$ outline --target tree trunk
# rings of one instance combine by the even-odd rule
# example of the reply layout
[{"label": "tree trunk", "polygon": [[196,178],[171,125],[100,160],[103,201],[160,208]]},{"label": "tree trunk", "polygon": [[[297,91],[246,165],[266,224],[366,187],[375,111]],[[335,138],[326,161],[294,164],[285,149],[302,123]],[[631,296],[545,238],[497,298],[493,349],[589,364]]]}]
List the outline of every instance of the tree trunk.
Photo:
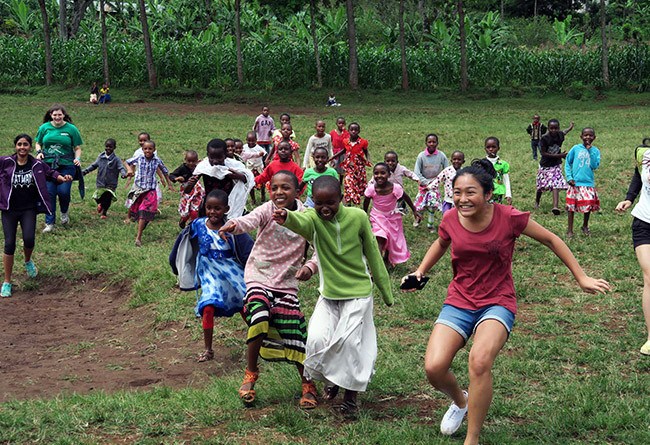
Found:
[{"label": "tree trunk", "polygon": [[99,4],[100,4],[101,33],[102,43],[102,53],[103,67],[104,81],[106,84],[110,84],[109,73],[108,57],[107,48],[107,38],[106,21],[105,4],[104,0],[100,0]]},{"label": "tree trunk", "polygon": [[240,21],[241,11],[241,0],[235,0],[235,35],[236,41],[237,73],[237,79],[239,87],[242,88],[244,84],[243,59],[242,55],[241,42],[241,25]]},{"label": "tree trunk", "polygon": [[317,86],[319,89],[322,88],[322,75],[320,58],[316,28],[316,24],[315,20],[316,10],[315,0],[310,0],[310,10],[311,20],[310,24],[313,44],[316,64],[317,78]]},{"label": "tree trunk", "polygon": [[500,5],[500,15],[502,21],[504,17],[504,0],[501,0]]},{"label": "tree trunk", "polygon": [[210,23],[214,21],[213,13],[212,0],[205,0],[206,20],[206,28]]},{"label": "tree trunk", "polygon": [[538,18],[537,17],[537,0],[534,0],[534,19]]},{"label": "tree trunk", "polygon": [[147,68],[149,80],[149,86],[153,89],[157,88],[158,84],[153,57],[151,42],[148,26],[146,10],[144,0],[138,0],[142,30],[145,50]]},{"label": "tree trunk", "polygon": [[458,0],[459,33],[460,47],[460,74],[461,78],[460,83],[461,92],[466,92],[468,87],[468,78],[467,55],[467,47],[465,25],[465,16],[463,6],[463,0]]},{"label": "tree trunk", "polygon": [[399,7],[399,38],[401,57],[402,79],[402,90],[409,90],[409,85],[406,54],[405,43],[404,16],[405,0],[400,0]]},{"label": "tree trunk", "polygon": [[608,62],[608,45],[606,27],[607,27],[606,6],[604,0],[600,0],[600,24],[601,30],[602,52],[601,54],[602,58],[602,79],[605,86],[609,87],[610,83],[609,75]]},{"label": "tree trunk", "polygon": [[354,90],[358,89],[358,63],[356,41],[356,33],[353,0],[346,0],[347,24],[349,51],[349,87]]},{"label": "tree trunk", "polygon": [[424,5],[424,0],[418,0],[418,5],[417,3],[418,10],[421,16],[422,22],[422,27],[423,33],[428,34],[430,33],[430,23],[429,19],[426,14],[426,11]]},{"label": "tree trunk", "polygon": [[59,0],[59,37],[62,41],[67,39],[67,11],[66,13],[67,5],[67,0]]},{"label": "tree trunk", "polygon": [[45,0],[38,0],[40,10],[43,23],[44,36],[45,56],[45,75],[46,85],[49,86],[52,84],[53,74],[52,60],[51,41],[51,33],[47,11],[45,3]]},{"label": "tree trunk", "polygon": [[93,4],[93,0],[78,0],[73,2],[73,13],[69,36],[74,37],[77,33],[79,29],[80,24],[84,17],[87,11],[89,6]]}]

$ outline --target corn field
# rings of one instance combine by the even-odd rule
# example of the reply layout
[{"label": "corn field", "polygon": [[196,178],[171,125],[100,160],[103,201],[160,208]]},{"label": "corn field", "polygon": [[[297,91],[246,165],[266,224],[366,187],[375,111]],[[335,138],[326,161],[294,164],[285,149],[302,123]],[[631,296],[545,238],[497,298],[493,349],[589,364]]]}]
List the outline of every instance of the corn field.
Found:
[{"label": "corn field", "polygon": [[[468,62],[470,82],[474,88],[537,87],[552,89],[565,88],[571,85],[599,87],[600,81],[600,51],[596,48],[579,50],[574,48],[539,49],[520,47],[470,49]],[[228,90],[237,85],[235,44],[231,38],[206,42],[196,37],[188,36],[180,39],[165,39],[158,37],[154,43],[154,57],[161,86],[165,87]],[[247,41],[243,47],[243,53],[246,87],[270,90],[313,87],[316,77],[313,50],[309,43],[295,42],[285,45]],[[102,78],[101,43],[99,37],[94,38],[87,36],[53,44],[54,82],[66,85],[87,85]],[[42,43],[38,38],[2,35],[0,39],[0,85],[44,85],[44,53]],[[407,55],[411,88],[422,90],[456,87],[459,83],[459,51],[454,47],[434,48],[408,48]],[[401,86],[400,52],[397,47],[365,44],[358,47],[360,87],[370,89],[395,89]],[[646,90],[650,88],[650,45],[640,44],[611,47],[609,58],[611,82],[613,87]],[[148,83],[143,44],[125,36],[120,39],[113,37],[109,46],[109,64],[113,87],[137,87]],[[321,47],[324,87],[346,87],[348,80],[348,49],[344,42]]]}]

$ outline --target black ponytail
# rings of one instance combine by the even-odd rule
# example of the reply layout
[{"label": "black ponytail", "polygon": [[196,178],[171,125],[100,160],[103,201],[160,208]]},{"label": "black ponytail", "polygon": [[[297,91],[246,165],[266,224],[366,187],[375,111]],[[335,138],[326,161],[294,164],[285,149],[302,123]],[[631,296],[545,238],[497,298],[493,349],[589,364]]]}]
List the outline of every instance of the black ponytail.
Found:
[{"label": "black ponytail", "polygon": [[452,182],[452,186],[455,186],[456,181],[460,176],[467,175],[473,176],[479,183],[485,194],[492,192],[494,189],[494,179],[496,176],[496,171],[492,163],[488,159],[482,158],[484,159],[476,159],[472,160],[471,165],[467,167],[460,169],[457,173]]}]

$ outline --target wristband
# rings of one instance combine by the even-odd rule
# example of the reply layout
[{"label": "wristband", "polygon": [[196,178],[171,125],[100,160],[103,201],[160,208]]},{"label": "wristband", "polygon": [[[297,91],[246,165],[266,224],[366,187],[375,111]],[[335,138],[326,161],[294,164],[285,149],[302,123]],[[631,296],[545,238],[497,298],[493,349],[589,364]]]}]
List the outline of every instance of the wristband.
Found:
[{"label": "wristband", "polygon": [[75,157],[75,160],[80,161],[80,158],[79,157]]}]

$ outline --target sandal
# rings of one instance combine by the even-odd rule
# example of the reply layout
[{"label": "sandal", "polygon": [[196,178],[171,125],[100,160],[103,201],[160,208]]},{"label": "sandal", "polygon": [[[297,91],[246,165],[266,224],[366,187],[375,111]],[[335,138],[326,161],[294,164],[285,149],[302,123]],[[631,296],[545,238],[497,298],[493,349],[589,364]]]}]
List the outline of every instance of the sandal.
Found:
[{"label": "sandal", "polygon": [[327,386],[324,388],[325,398],[327,400],[331,400],[335,399],[338,394],[339,390],[339,386],[335,385],[331,385],[333,386]]},{"label": "sandal", "polygon": [[250,389],[238,389],[239,396],[242,401],[244,405],[249,406],[254,403],[256,394],[253,388],[254,384],[258,380],[259,376],[259,371],[255,372],[252,372],[245,368],[245,376],[241,384],[242,388],[245,385],[250,384]]},{"label": "sandal", "polygon": [[555,207],[551,210],[554,216],[555,215],[560,215],[561,211],[559,208]]},{"label": "sandal", "polygon": [[214,359],[214,351],[212,350],[205,350],[198,356],[197,360],[199,363],[209,361]]},{"label": "sandal", "polygon": [[302,396],[300,400],[299,405],[301,409],[310,410],[315,408],[318,406],[317,395],[317,389],[313,382],[307,383],[302,383]]}]

